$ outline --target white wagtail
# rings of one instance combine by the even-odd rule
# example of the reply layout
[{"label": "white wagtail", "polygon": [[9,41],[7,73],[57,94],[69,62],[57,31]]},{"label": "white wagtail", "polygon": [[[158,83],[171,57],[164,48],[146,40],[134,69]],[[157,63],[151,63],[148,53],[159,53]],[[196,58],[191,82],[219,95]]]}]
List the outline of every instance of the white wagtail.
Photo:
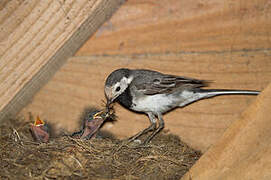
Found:
[{"label": "white wagtail", "polygon": [[[147,128],[141,131],[130,138],[131,142],[140,136],[150,131],[153,131],[151,135],[147,137],[144,143],[148,143],[156,134],[164,128],[164,121],[161,115],[177,107],[182,107],[199,100],[216,96],[221,95],[243,94],[246,95],[258,95],[260,91],[240,90],[210,89],[201,89],[201,87],[207,86],[207,81],[185,77],[160,73],[156,71],[141,69],[130,70],[130,69],[123,68],[113,71],[107,78],[105,84],[105,94],[107,101],[107,108],[115,101],[119,102],[120,104],[129,109],[138,112],[142,112],[148,115],[151,125]],[[157,125],[157,118],[158,120],[158,128]]]}]

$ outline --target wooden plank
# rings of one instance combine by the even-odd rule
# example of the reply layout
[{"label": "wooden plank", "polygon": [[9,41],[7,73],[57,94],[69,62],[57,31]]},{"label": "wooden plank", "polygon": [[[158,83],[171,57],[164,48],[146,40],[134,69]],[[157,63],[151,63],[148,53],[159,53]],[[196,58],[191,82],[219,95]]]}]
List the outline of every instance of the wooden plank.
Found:
[{"label": "wooden plank", "polygon": [[214,146],[210,148],[190,170],[182,178],[182,180],[204,180],[217,179],[221,180],[232,179],[265,179],[267,180],[271,178],[271,172],[270,170],[271,166],[270,162],[271,158],[271,138],[270,134],[271,122],[271,117],[269,116],[271,104],[271,85],[270,83],[266,89],[257,97],[256,101],[252,104],[242,113],[241,117],[234,122],[226,131],[224,135],[218,141]]},{"label": "wooden plank", "polygon": [[[85,107],[90,106],[94,106],[102,108],[102,100],[104,100],[104,82],[109,73],[115,69],[121,67],[136,68],[147,68],[157,70],[162,72],[193,77],[208,80],[214,80],[210,87],[211,88],[254,89],[261,90],[271,81],[271,63],[270,61],[271,51],[241,51],[233,53],[231,52],[213,53],[178,53],[135,55],[127,56],[123,55],[109,56],[92,56],[72,57],[68,61],[55,75],[52,80],[37,93],[30,104],[22,110],[22,115],[28,118],[28,112],[38,115],[51,122],[57,127],[66,129],[71,132],[79,127],[79,117]],[[178,109],[165,115],[165,129],[180,136],[182,139],[193,147],[204,151],[212,144],[218,140],[225,130],[256,97],[252,96],[223,96],[209,99],[192,104],[182,109]],[[130,136],[149,125],[148,116],[133,113],[116,104],[117,117],[119,117],[117,122],[113,124],[109,123],[104,126],[105,129],[122,138]]]},{"label": "wooden plank", "polygon": [[231,51],[243,49],[271,49],[270,37],[271,22],[270,18],[271,14],[271,4],[269,0],[210,0],[208,1],[196,0],[189,2],[185,0],[129,0],[117,13],[112,19],[108,22],[88,41],[80,49],[77,53],[78,56],[100,54],[133,54],[150,53],[179,52],[183,51],[187,52],[226,51]]},{"label": "wooden plank", "polygon": [[83,43],[96,31],[99,26],[107,20],[120,5],[123,1],[122,0],[110,1],[106,0],[76,1],[72,0],[60,1],[48,0],[50,1],[40,1],[36,0],[30,1],[18,1],[13,0],[1,2],[0,7],[2,9],[0,12],[0,77],[0,120],[9,115],[16,114],[21,108],[27,104],[35,92],[37,92],[53,75],[66,60],[68,57],[72,56]]}]

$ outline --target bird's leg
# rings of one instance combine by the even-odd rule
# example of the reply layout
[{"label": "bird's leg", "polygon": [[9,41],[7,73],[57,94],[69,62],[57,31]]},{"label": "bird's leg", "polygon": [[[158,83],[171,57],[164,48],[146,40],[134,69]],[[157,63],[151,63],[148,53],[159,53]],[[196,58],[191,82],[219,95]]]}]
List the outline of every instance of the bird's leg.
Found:
[{"label": "bird's leg", "polygon": [[151,125],[145,129],[136,134],[128,139],[129,142],[133,141],[144,134],[148,133],[148,132],[156,129],[156,118],[153,113],[149,112],[147,114],[149,118]]},{"label": "bird's leg", "polygon": [[161,131],[164,127],[164,121],[162,117],[162,114],[158,113],[160,114],[156,115],[158,116],[159,123],[158,121],[159,125],[158,128],[149,136],[148,137],[143,143],[144,144],[146,144],[150,142],[153,137]]}]

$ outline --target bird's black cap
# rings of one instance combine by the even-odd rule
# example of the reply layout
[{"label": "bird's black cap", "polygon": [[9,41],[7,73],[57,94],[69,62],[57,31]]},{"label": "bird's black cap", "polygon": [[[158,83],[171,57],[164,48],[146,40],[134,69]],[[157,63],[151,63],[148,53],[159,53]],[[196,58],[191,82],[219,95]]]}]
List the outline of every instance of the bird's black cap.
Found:
[{"label": "bird's black cap", "polygon": [[124,77],[128,78],[130,74],[130,70],[126,68],[120,68],[122,69],[118,69],[114,71],[110,74],[106,80],[106,83],[105,84],[109,86],[111,86],[115,84],[116,82],[120,82],[120,80]]}]

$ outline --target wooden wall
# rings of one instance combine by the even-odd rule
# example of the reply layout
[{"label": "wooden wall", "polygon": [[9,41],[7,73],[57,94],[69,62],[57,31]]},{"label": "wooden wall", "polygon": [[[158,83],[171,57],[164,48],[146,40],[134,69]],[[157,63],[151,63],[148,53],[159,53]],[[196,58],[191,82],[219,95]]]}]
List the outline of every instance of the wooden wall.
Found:
[{"label": "wooden wall", "polygon": [[[166,73],[195,77],[200,79],[213,80],[209,88],[250,89],[263,90],[271,80],[271,38],[270,34],[271,24],[271,2],[267,0],[197,0],[193,1],[177,0],[128,0],[109,21],[104,24],[77,52],[55,75],[51,81],[36,94],[31,103],[22,110],[21,114],[27,118],[27,113],[39,114],[43,118],[55,123],[57,127],[72,131],[78,128],[78,118],[84,107],[91,105],[101,107],[101,101],[104,97],[103,86],[106,78],[113,69],[122,67],[137,68],[147,68],[156,70]],[[177,109],[164,116],[166,129],[173,133],[177,134],[186,142],[195,148],[204,151],[219,139],[227,127],[256,99],[252,96],[222,96],[195,103],[182,109]],[[116,109],[119,120],[113,124],[108,123],[104,128],[121,138],[130,136],[149,125],[146,116],[133,113],[117,105]]]}]

